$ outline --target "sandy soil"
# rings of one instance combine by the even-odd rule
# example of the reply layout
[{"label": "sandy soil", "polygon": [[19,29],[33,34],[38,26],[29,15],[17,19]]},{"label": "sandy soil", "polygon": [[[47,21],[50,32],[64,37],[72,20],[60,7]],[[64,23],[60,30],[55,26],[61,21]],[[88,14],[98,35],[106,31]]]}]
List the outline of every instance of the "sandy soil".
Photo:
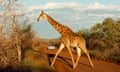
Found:
[{"label": "sandy soil", "polygon": [[[54,65],[54,67],[57,71],[58,72],[119,72],[120,70],[120,65],[118,65],[114,63],[107,62],[95,59],[92,59],[93,63],[94,63],[95,67],[91,68],[88,60],[87,57],[83,57],[83,56],[80,58],[78,66],[74,69],[72,67],[72,63],[69,55],[67,50],[63,50],[60,54],[56,61]],[[57,51],[57,49],[52,50],[44,49],[45,53],[47,53],[49,55],[53,55],[53,56],[49,56],[50,60],[52,61],[52,60],[54,56],[54,55]],[[75,52],[74,54],[74,58],[76,56]]]}]

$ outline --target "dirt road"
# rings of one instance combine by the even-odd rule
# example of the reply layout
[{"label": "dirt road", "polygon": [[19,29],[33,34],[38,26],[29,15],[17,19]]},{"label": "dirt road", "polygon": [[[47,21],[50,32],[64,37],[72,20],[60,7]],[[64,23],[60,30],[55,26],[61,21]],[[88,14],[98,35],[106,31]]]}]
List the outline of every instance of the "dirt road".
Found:
[{"label": "dirt road", "polygon": [[[54,66],[57,71],[58,72],[120,72],[120,65],[118,65],[114,63],[107,62],[99,60],[93,59],[92,60],[95,66],[96,67],[91,68],[88,60],[87,57],[81,57],[79,61],[79,63],[77,67],[78,68],[73,69],[72,67],[72,63],[69,55],[67,50],[65,50],[61,52],[54,65]],[[54,55],[56,53],[57,49],[51,50],[45,49],[47,50],[44,50],[46,53],[52,55],[50,54]],[[50,60],[52,60],[54,56],[50,56]],[[73,55],[76,56],[76,54]]]}]

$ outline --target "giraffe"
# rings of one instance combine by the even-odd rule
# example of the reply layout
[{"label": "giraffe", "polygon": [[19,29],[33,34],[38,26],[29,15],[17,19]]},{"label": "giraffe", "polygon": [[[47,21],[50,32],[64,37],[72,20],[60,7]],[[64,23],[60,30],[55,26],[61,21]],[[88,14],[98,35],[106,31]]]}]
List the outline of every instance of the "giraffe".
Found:
[{"label": "giraffe", "polygon": [[[91,67],[94,67],[94,65],[89,55],[89,53],[86,47],[86,42],[84,38],[83,39],[82,35],[79,35],[73,32],[69,27],[62,24],[61,24],[55,20],[50,16],[46,13],[42,11],[41,10],[41,14],[38,16],[37,21],[42,21],[40,20],[45,19],[58,31],[61,35],[60,41],[61,40],[60,46],[57,52],[56,53],[54,58],[51,64],[51,66],[53,66],[55,62],[57,57],[62,50],[66,47],[67,48],[72,60],[73,66],[73,68],[76,68],[78,64],[81,54],[81,51],[83,51],[87,56],[90,63]],[[77,57],[75,62],[73,57],[71,48],[72,48],[75,47],[77,52]]]}]

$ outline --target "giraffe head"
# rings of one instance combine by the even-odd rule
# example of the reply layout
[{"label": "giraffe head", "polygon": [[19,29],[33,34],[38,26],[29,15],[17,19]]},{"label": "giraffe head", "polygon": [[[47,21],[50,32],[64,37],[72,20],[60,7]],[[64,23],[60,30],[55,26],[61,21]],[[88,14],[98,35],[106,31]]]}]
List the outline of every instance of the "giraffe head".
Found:
[{"label": "giraffe head", "polygon": [[41,13],[37,19],[37,21],[41,21],[41,20],[45,19],[46,15],[42,10]]}]

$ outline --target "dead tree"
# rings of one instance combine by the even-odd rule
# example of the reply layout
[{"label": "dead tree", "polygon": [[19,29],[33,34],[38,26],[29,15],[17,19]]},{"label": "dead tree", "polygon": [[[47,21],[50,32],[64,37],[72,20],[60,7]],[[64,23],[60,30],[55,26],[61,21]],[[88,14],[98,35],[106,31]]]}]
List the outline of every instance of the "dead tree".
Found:
[{"label": "dead tree", "polygon": [[[12,0],[7,0],[8,2],[9,3],[5,5],[5,9],[6,8],[2,16],[3,17],[2,19],[2,23],[0,23],[0,64],[2,66],[1,64],[4,63],[3,66],[4,64],[6,65],[15,61],[12,60],[11,60],[12,58],[9,59],[9,56],[13,57],[10,55],[14,52],[15,54],[17,53],[17,57],[16,59],[16,55],[15,55],[16,62],[19,62],[17,63],[21,62],[21,29],[19,25],[16,20],[17,15],[18,16],[22,16],[25,14],[17,14],[15,13],[15,9],[11,9]],[[12,8],[14,8],[13,6]]]}]

